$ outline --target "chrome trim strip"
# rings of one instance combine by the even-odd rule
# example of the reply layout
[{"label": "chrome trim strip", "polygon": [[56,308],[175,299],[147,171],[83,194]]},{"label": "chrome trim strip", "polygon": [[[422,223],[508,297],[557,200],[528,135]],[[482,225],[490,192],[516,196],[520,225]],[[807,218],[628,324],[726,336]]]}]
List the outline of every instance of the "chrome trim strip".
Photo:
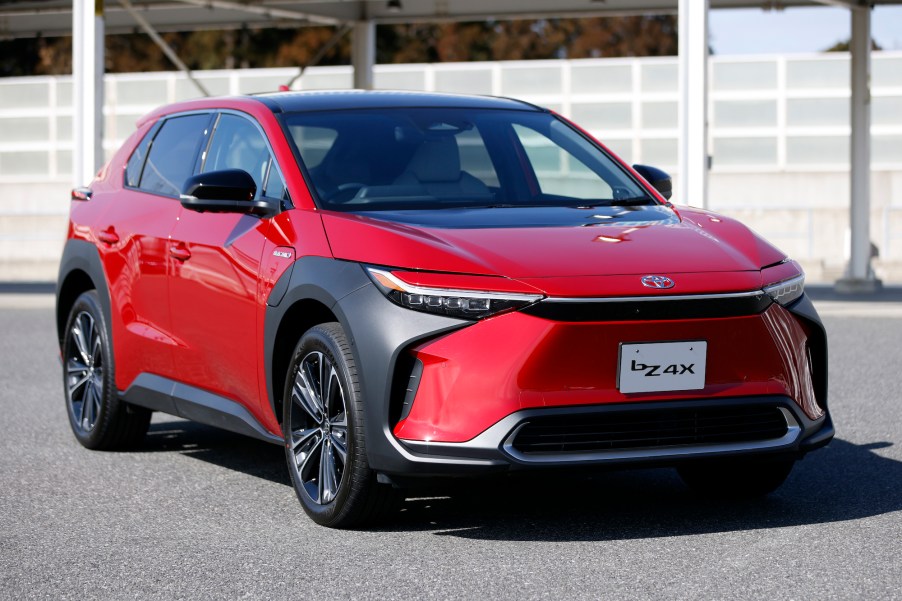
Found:
[{"label": "chrome trim strip", "polygon": [[737,443],[689,445],[667,447],[645,448],[614,451],[604,451],[576,453],[523,454],[513,448],[513,441],[517,433],[529,422],[524,422],[513,431],[502,443],[502,450],[509,455],[520,462],[537,464],[546,463],[601,461],[686,457],[700,454],[765,450],[790,445],[798,439],[802,430],[795,418],[786,408],[779,408],[787,422],[787,432],[781,438]]},{"label": "chrome trim strip", "polygon": [[751,297],[762,296],[766,294],[763,290],[754,290],[745,292],[716,294],[643,296],[595,297],[548,297],[541,302],[546,303],[613,303],[636,302],[669,301],[700,300],[721,300],[737,298],[747,298]]},{"label": "chrome trim strip", "polygon": [[[790,447],[799,440],[803,432],[802,426],[790,410],[784,407],[778,407],[787,423],[787,432],[781,438],[748,442],[725,444],[708,444],[579,453],[522,454],[513,448],[513,440],[522,427],[526,425],[530,417],[543,414],[544,410],[526,410],[509,415],[473,439],[459,443],[398,440],[400,446],[409,451],[440,457],[452,457],[456,460],[465,457],[472,460],[497,458],[499,449],[506,456],[522,464],[567,463],[578,464],[582,463],[664,458],[681,458],[728,452],[776,450]],[[422,461],[426,458],[417,457],[417,461]]]}]

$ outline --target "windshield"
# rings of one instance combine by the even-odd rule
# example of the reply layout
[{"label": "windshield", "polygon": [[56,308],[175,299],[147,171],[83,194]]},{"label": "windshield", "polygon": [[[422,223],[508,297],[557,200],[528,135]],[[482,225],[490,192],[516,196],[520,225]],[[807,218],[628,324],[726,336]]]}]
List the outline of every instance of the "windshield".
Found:
[{"label": "windshield", "polygon": [[615,161],[555,116],[545,112],[487,109],[442,108],[382,108],[284,114],[283,119],[315,190],[321,208],[343,211],[368,211],[495,207],[633,205],[657,204]]}]

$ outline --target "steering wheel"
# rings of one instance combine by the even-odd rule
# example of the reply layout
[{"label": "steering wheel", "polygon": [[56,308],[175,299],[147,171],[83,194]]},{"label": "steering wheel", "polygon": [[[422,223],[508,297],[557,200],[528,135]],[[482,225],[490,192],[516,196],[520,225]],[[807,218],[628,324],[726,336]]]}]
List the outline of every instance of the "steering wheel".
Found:
[{"label": "steering wheel", "polygon": [[341,203],[346,202],[354,198],[361,189],[367,186],[367,184],[356,182],[348,182],[339,185],[335,190],[328,194],[324,199],[328,202],[334,202]]}]

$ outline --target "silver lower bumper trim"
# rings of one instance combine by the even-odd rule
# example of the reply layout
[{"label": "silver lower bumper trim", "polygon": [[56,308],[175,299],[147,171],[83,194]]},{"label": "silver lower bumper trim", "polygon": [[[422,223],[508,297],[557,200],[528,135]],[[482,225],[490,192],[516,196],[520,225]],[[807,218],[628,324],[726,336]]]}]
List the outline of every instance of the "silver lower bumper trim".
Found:
[{"label": "silver lower bumper trim", "polygon": [[729,453],[780,451],[793,449],[803,433],[803,428],[791,411],[784,407],[778,407],[787,422],[787,432],[778,438],[746,442],[668,446],[588,452],[552,453],[522,453],[513,447],[514,438],[528,422],[529,418],[546,414],[543,410],[526,410],[509,415],[470,441],[458,443],[401,440],[402,445],[412,452],[434,456],[497,459],[500,453],[513,463],[529,465],[556,464],[581,464],[700,457]]}]

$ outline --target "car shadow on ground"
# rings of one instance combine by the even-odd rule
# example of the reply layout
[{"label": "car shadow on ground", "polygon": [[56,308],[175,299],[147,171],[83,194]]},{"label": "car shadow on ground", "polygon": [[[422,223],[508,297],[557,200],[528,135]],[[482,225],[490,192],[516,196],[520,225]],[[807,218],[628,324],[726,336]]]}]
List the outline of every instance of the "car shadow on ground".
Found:
[{"label": "car shadow on ground", "polygon": [[[828,447],[810,455],[798,463],[786,483],[771,496],[754,500],[717,500],[698,497],[686,488],[672,469],[652,469],[602,472],[587,476],[506,478],[448,481],[410,491],[401,512],[378,531],[432,531],[437,535],[483,540],[566,541],[614,540],[663,537],[817,524],[859,519],[902,510],[902,463],[875,452],[893,445],[887,441],[860,445],[836,438]],[[281,447],[191,422],[152,423],[144,451],[177,452],[212,464],[290,486]]]},{"label": "car shadow on ground", "polygon": [[291,485],[285,462],[284,447],[195,422],[183,420],[162,422],[155,422],[151,424],[144,442],[137,452],[174,452],[225,468],[244,473],[279,484]]}]

